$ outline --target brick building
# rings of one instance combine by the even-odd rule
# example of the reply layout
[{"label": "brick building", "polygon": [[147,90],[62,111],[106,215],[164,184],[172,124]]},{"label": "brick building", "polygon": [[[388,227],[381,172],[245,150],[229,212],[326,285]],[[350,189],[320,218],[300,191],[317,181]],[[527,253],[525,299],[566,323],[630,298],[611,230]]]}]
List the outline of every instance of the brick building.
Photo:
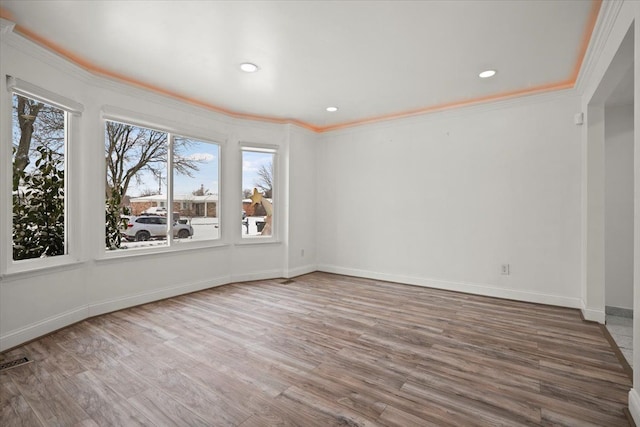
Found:
[{"label": "brick building", "polygon": [[[172,212],[178,213],[182,217],[217,217],[218,194],[214,194],[198,196],[187,194],[178,194],[174,195]],[[166,208],[167,200],[166,195],[155,195],[131,198],[129,202],[129,207],[132,215],[137,216],[141,215],[151,208]]]}]

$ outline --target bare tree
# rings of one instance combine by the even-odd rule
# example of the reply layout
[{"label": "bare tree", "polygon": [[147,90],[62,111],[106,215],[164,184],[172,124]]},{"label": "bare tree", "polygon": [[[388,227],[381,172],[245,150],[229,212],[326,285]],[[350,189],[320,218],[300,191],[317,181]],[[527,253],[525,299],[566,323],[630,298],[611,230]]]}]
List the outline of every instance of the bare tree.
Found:
[{"label": "bare tree", "polygon": [[272,198],[273,188],[273,162],[270,162],[266,165],[261,165],[257,173],[258,177],[254,185],[263,193],[266,198]]},{"label": "bare tree", "polygon": [[[106,133],[105,153],[107,170],[107,198],[111,193],[112,189],[119,188],[122,195],[126,194],[133,180],[140,179],[140,172],[147,171],[157,176],[161,174],[166,165],[168,153],[167,135],[166,133],[115,122],[107,122]],[[198,161],[186,158],[180,154],[193,142],[188,139],[182,138],[176,138],[174,145],[174,170],[180,174],[192,176],[192,172],[198,170]]]},{"label": "bare tree", "polygon": [[61,161],[64,155],[64,111],[46,104],[18,95],[13,95],[13,107],[14,122],[19,125],[13,129],[14,135],[13,140],[18,142],[14,144],[15,152],[13,164],[14,190],[19,186],[18,178],[31,162],[35,148],[43,146],[51,151],[54,160]]}]

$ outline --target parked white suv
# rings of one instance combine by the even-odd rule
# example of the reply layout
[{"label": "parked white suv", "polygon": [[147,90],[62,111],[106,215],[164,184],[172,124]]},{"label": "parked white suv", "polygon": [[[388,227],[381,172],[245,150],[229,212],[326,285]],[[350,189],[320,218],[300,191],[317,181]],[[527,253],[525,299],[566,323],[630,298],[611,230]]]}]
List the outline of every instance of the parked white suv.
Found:
[{"label": "parked white suv", "polygon": [[[152,239],[162,239],[166,238],[167,222],[167,218],[160,216],[138,216],[129,220],[127,227],[123,234],[125,239],[131,241],[146,241]],[[183,224],[176,222],[173,225],[173,237],[181,239],[193,236],[193,228],[188,224]]]},{"label": "parked white suv", "polygon": [[166,207],[150,207],[143,212],[141,213],[144,215],[159,215],[166,216],[167,212],[167,211]]}]

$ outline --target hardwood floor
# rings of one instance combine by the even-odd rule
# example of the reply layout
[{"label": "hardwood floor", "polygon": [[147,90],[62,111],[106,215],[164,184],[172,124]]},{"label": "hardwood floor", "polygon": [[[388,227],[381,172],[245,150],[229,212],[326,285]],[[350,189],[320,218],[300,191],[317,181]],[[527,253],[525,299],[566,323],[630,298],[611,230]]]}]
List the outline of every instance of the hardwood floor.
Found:
[{"label": "hardwood floor", "polygon": [[25,425],[87,426],[136,425],[189,426],[414,426],[529,425],[618,426],[629,425],[623,413],[631,383],[598,325],[581,321],[578,311],[314,272],[285,285],[278,280],[229,285],[141,306],[90,319],[1,355],[5,360],[25,355],[34,361],[0,373],[0,424],[4,426]]}]

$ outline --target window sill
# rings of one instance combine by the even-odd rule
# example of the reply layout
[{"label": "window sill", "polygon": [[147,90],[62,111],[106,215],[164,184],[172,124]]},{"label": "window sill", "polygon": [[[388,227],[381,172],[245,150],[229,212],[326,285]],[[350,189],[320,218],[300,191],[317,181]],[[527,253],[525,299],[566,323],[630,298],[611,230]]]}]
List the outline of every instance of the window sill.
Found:
[{"label": "window sill", "polygon": [[245,238],[234,243],[237,246],[264,245],[272,244],[277,245],[281,244],[281,241],[275,238],[271,237],[251,237]]},{"label": "window sill", "polygon": [[42,259],[36,259],[13,262],[7,267],[7,271],[0,276],[0,281],[7,281],[29,277],[50,274],[59,271],[77,268],[85,264],[85,261],[81,261],[69,255],[65,255]]},{"label": "window sill", "polygon": [[167,246],[144,248],[134,248],[110,251],[105,251],[101,257],[95,260],[97,263],[136,258],[171,254],[173,255],[186,252],[207,249],[212,249],[228,247],[229,245],[219,240],[213,240],[211,241],[202,241],[174,242],[172,246]]}]

